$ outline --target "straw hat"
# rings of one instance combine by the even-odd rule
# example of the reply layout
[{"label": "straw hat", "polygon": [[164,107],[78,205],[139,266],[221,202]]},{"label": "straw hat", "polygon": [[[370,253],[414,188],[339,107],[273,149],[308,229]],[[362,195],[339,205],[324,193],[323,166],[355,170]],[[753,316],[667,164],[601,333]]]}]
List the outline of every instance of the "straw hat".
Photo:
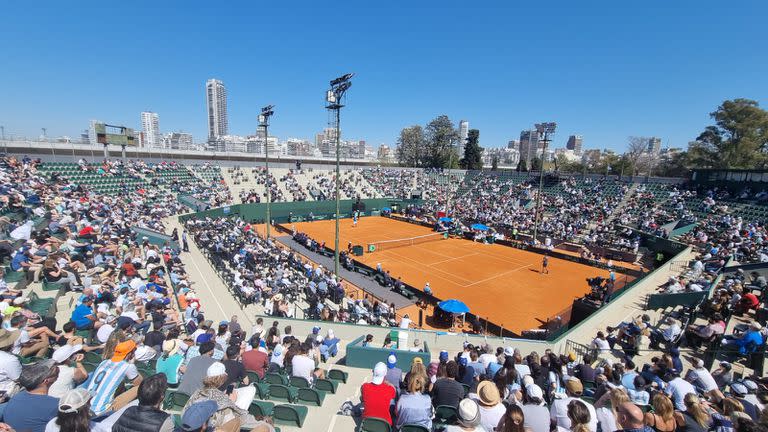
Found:
[{"label": "straw hat", "polygon": [[498,389],[494,383],[486,380],[479,383],[477,387],[478,402],[482,405],[487,406],[493,406],[497,405],[500,401],[501,397]]}]

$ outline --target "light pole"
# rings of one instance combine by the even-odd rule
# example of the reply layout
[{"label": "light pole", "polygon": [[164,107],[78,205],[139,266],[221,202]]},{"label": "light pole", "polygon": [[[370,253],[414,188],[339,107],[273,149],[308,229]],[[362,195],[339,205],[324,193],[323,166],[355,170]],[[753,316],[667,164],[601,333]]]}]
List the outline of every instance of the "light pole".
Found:
[{"label": "light pole", "polygon": [[0,126],[0,136],[4,142],[5,152],[6,156],[8,153],[8,145],[5,136],[5,130],[4,126]]},{"label": "light pole", "polygon": [[334,272],[337,282],[340,280],[339,275],[339,229],[340,207],[340,110],[344,105],[341,103],[346,91],[352,86],[350,81],[354,74],[349,73],[330,81],[330,88],[326,93],[326,109],[335,112],[336,146],[336,153],[335,198],[336,202],[335,223],[335,242],[334,265]]},{"label": "light pole", "polygon": [[263,129],[264,133],[265,155],[266,185],[267,189],[266,214],[266,237],[268,240],[270,236],[271,220],[271,195],[269,171],[269,160],[268,137],[268,133],[269,119],[274,113],[273,109],[275,105],[270,105],[262,108],[261,113],[258,117],[259,124]]},{"label": "light pole", "polygon": [[538,134],[543,136],[542,143],[543,141],[543,148],[540,167],[540,175],[539,188],[537,196],[535,212],[534,232],[533,237],[534,245],[537,238],[541,208],[541,199],[543,187],[544,169],[544,162],[546,155],[547,145],[550,140],[548,135],[554,134],[556,127],[556,122],[549,122],[547,123],[540,123],[535,125]]}]

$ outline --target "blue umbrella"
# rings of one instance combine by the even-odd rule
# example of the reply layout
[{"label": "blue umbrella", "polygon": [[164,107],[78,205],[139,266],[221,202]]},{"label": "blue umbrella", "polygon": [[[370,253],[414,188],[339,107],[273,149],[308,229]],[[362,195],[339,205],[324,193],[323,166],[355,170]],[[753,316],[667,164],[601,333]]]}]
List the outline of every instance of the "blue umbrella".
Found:
[{"label": "blue umbrella", "polygon": [[476,223],[471,225],[471,229],[476,230],[482,231],[486,231],[489,230],[489,227],[483,224]]},{"label": "blue umbrella", "polygon": [[469,308],[466,304],[459,300],[453,299],[448,299],[437,304],[443,310],[450,313],[458,314],[465,313],[469,312]]},{"label": "blue umbrella", "polygon": [[391,213],[391,208],[389,207],[384,207],[380,210],[383,211],[390,211]]},{"label": "blue umbrella", "polygon": [[453,220],[452,218],[448,217],[442,217],[438,219],[440,220],[438,221],[443,222],[452,222]]}]

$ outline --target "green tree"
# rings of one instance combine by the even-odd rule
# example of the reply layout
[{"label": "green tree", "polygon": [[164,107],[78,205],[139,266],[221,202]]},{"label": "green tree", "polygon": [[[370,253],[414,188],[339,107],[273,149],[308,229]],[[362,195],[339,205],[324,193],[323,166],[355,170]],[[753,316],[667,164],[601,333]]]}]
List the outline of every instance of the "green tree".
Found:
[{"label": "green tree", "polygon": [[524,172],[528,171],[527,164],[525,160],[526,159],[521,158],[518,163],[516,170],[519,172]]},{"label": "green tree", "polygon": [[764,168],[768,163],[768,156],[766,152],[768,145],[768,111],[760,108],[757,101],[739,98],[725,101],[709,116],[715,121],[715,125],[708,126],[696,139],[696,143],[689,146],[689,160],[699,167],[709,167],[735,169]]},{"label": "green tree", "polygon": [[423,167],[426,161],[425,146],[425,140],[423,128],[419,125],[415,125],[401,130],[397,143],[396,156],[398,163],[403,166]]},{"label": "green tree", "polygon": [[[494,154],[492,157],[492,162],[491,169],[492,171],[496,171],[498,169],[499,157],[498,155]],[[482,167],[482,162],[481,164],[481,169]]]},{"label": "green tree", "polygon": [[459,159],[455,149],[459,138],[456,130],[450,119],[445,115],[441,115],[429,122],[425,129],[425,146],[426,154],[425,156],[426,166],[439,168],[450,167],[452,160],[457,161]]},{"label": "green tree", "polygon": [[541,160],[538,156],[534,156],[531,160],[531,170],[534,171],[539,171],[541,168]]},{"label": "green tree", "polygon": [[460,164],[462,168],[470,170],[481,170],[483,166],[482,157],[483,148],[480,147],[479,142],[479,129],[470,129],[468,132],[468,136],[464,151],[464,156]]}]

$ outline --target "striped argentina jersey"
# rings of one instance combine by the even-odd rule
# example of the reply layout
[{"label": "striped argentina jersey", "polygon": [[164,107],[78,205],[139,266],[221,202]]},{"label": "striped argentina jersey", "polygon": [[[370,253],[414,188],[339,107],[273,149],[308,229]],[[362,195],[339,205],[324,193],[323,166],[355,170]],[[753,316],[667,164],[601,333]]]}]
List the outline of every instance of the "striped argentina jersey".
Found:
[{"label": "striped argentina jersey", "polygon": [[124,379],[128,370],[132,365],[125,361],[115,362],[108,360],[104,360],[99,365],[91,374],[88,379],[83,385],[93,396],[91,403],[91,410],[97,415],[101,415],[109,409],[114,397],[115,392]]}]

